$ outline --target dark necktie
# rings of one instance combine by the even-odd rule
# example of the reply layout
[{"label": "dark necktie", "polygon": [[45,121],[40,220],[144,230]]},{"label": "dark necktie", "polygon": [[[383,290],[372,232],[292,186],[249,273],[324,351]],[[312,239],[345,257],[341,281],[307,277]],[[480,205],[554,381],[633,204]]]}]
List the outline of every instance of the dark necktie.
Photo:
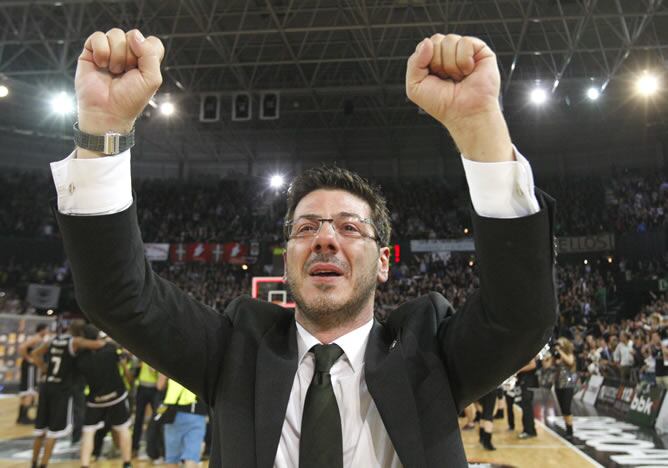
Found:
[{"label": "dark necktie", "polygon": [[316,345],[310,350],[315,354],[315,372],[306,396],[301,427],[299,468],[343,468],[342,430],[340,416],[331,381],[330,370],[333,365],[343,353],[342,349],[336,344]]}]

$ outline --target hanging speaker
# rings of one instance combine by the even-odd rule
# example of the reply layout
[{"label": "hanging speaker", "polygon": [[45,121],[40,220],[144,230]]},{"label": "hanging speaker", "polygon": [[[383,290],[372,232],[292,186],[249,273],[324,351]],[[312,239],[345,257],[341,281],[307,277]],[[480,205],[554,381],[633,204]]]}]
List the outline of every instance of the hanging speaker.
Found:
[{"label": "hanging speaker", "polygon": [[251,101],[251,97],[249,93],[241,92],[243,93],[237,93],[233,96],[232,117],[232,121],[247,121],[251,119],[252,115]]},{"label": "hanging speaker", "polygon": [[219,102],[220,100],[218,95],[202,95],[200,105],[200,122],[216,122],[220,120],[220,107]]},{"label": "hanging speaker", "polygon": [[260,118],[262,120],[274,120],[279,118],[279,108],[280,96],[278,92],[263,92],[261,95]]}]

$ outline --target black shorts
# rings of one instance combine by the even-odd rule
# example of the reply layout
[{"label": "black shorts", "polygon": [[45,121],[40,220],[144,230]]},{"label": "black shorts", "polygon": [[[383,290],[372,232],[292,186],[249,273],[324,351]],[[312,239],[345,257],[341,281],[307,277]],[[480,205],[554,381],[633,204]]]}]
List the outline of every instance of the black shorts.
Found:
[{"label": "black shorts", "polygon": [[40,385],[38,406],[35,427],[35,435],[46,435],[47,438],[58,438],[65,437],[71,433],[72,427],[72,396],[70,387],[64,387],[58,384],[44,383]]},{"label": "black shorts", "polygon": [[21,366],[21,377],[19,391],[19,396],[23,397],[24,396],[37,395],[37,367],[31,364],[27,363]]},{"label": "black shorts", "polygon": [[114,429],[118,430],[127,427],[131,424],[131,418],[127,396],[120,401],[110,406],[100,407],[98,406],[94,407],[87,405],[84,420],[83,431],[88,432],[92,431],[94,432],[104,427],[106,422]]},{"label": "black shorts", "polygon": [[493,419],[496,400],[496,390],[493,390],[479,399],[479,403],[481,404],[482,408],[482,412],[481,419],[483,420],[492,421]]}]

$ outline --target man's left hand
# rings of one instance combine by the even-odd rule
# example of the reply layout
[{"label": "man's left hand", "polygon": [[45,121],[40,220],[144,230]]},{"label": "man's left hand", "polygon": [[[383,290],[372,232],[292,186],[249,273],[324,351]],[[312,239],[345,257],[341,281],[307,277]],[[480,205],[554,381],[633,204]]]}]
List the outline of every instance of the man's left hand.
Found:
[{"label": "man's left hand", "polygon": [[447,128],[458,146],[467,158],[485,162],[513,161],[514,157],[510,137],[499,105],[500,77],[495,54],[482,40],[474,37],[464,37],[454,34],[445,35],[438,34],[422,41],[408,60],[406,76],[406,92],[410,99]]}]

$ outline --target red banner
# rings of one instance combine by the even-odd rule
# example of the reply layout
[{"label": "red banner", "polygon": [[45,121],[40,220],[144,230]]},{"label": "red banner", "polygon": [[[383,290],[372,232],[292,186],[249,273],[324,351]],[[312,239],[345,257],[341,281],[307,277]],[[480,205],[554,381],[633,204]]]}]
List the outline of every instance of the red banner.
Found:
[{"label": "red banner", "polygon": [[246,263],[246,258],[249,252],[248,245],[235,242],[224,243],[224,262],[234,264],[241,264]]},{"label": "red banner", "polygon": [[203,243],[176,244],[171,244],[169,258],[172,263],[188,263],[192,262],[207,263],[220,263],[243,264],[247,262],[247,257],[249,253],[249,245],[236,242],[231,242],[223,244],[215,243]]}]

